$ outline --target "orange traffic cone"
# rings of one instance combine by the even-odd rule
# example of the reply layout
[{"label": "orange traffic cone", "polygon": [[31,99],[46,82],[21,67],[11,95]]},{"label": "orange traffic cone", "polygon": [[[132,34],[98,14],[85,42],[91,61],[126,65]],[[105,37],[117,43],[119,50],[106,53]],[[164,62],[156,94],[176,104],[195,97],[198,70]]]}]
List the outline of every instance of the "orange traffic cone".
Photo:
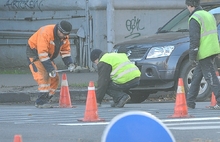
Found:
[{"label": "orange traffic cone", "polygon": [[[206,108],[209,108],[215,106],[217,103],[214,93],[212,91],[211,100],[210,106],[206,106]],[[220,72],[216,71],[216,74],[219,80],[219,73]]]},{"label": "orange traffic cone", "polygon": [[168,117],[173,118],[178,118],[189,117],[193,117],[189,115],[188,114],[188,110],[186,102],[185,92],[184,89],[183,82],[182,78],[179,78],[178,83],[178,85],[176,97],[176,101],[174,110],[174,114]]},{"label": "orange traffic cone", "polygon": [[64,108],[70,108],[72,107],[70,95],[69,90],[67,78],[65,73],[62,74],[62,79],[60,92],[59,107]]},{"label": "orange traffic cone", "polygon": [[215,106],[217,103],[214,93],[212,91],[211,100],[210,106],[207,106],[207,108],[209,108]]},{"label": "orange traffic cone", "polygon": [[100,119],[98,116],[97,104],[95,91],[94,82],[92,81],[90,81],[88,89],[88,91],[86,103],[86,107],[84,115],[84,118],[83,119],[79,119],[78,121],[91,122],[104,121],[104,119]]},{"label": "orange traffic cone", "polygon": [[22,142],[22,136],[20,135],[15,135],[14,138],[14,142]]}]

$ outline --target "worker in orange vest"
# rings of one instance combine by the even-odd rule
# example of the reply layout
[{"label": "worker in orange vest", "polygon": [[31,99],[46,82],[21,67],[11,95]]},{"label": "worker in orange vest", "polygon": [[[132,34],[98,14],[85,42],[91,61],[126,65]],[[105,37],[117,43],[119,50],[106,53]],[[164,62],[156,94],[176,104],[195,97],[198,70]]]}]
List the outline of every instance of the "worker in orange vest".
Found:
[{"label": "worker in orange vest", "polygon": [[39,108],[46,107],[51,107],[49,101],[55,93],[56,89],[58,88],[59,82],[59,76],[57,72],[56,73],[57,68],[55,62],[54,64],[54,59],[60,54],[64,63],[68,68],[71,72],[74,71],[75,67],[74,63],[71,57],[71,51],[69,39],[69,35],[72,29],[72,24],[67,21],[63,20],[57,24],[47,25],[42,27],[38,30],[29,38],[26,52],[29,64],[29,67],[34,79],[38,84],[39,95],[35,103],[35,106]]}]

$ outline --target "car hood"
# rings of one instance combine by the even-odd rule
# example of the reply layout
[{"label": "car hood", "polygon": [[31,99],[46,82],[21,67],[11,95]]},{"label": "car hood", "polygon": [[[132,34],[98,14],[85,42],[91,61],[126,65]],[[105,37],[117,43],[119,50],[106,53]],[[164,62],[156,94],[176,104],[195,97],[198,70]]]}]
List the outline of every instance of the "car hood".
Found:
[{"label": "car hood", "polygon": [[124,47],[126,46],[128,49],[130,46],[130,49],[132,45],[137,47],[145,45],[145,47],[159,46],[163,46],[166,45],[171,44],[173,45],[181,42],[185,42],[189,41],[189,33],[187,32],[173,32],[169,33],[161,33],[150,36],[143,37],[138,39],[127,41],[126,41],[116,44],[115,48]]},{"label": "car hood", "polygon": [[187,32],[174,32],[170,33],[163,33],[157,34],[150,36],[137,39],[136,40],[126,41],[118,44],[114,46],[113,52],[122,53],[123,53],[127,54],[130,60],[138,60],[144,57],[152,47],[167,46],[174,45],[174,46],[181,43],[190,41],[189,40],[189,33]]}]

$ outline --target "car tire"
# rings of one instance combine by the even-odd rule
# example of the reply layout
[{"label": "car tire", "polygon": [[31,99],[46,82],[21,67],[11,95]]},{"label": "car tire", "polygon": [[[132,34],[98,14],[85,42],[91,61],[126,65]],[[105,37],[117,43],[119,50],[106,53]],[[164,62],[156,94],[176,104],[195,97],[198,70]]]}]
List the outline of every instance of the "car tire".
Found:
[{"label": "car tire", "polygon": [[147,91],[143,90],[133,90],[128,92],[131,92],[129,94],[131,98],[128,103],[141,103],[145,101],[149,96],[150,95]]},{"label": "car tire", "polygon": [[[183,79],[185,92],[187,96],[187,94],[188,90],[191,85],[192,77],[194,69],[191,65],[188,60],[185,60],[182,64],[181,68],[180,69],[180,75],[179,77]],[[208,84],[205,80],[204,78],[203,78],[200,85],[200,90],[196,100],[199,101],[204,101],[211,96],[211,89]]]}]

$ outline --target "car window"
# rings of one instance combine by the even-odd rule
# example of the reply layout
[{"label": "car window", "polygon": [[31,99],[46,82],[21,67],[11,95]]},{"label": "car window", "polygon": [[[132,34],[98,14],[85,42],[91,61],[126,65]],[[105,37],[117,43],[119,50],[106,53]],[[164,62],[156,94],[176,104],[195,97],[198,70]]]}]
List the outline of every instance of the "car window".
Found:
[{"label": "car window", "polygon": [[216,24],[219,25],[220,23],[220,14],[214,14],[214,16],[216,20]]},{"label": "car window", "polygon": [[[159,29],[157,33],[176,32],[187,32],[188,30],[188,24],[189,14],[190,14],[188,10],[189,9],[185,9],[182,11],[173,18],[161,28]],[[215,16],[216,16],[217,25],[220,21],[220,16],[219,18],[220,11],[220,7],[216,5],[211,5],[213,6],[204,6],[203,9],[210,12],[211,13]]]},{"label": "car window", "polygon": [[217,25],[219,25],[220,21],[220,7],[216,7],[218,8],[215,8],[209,11],[209,12],[213,14],[216,20]]},{"label": "car window", "polygon": [[218,8],[214,8],[209,11],[210,13],[215,14],[220,14],[220,7],[216,7]]},{"label": "car window", "polygon": [[189,11],[186,9],[185,9],[172,19],[164,26],[160,29],[159,33],[168,32],[174,32],[179,30],[188,29],[188,19]]}]

